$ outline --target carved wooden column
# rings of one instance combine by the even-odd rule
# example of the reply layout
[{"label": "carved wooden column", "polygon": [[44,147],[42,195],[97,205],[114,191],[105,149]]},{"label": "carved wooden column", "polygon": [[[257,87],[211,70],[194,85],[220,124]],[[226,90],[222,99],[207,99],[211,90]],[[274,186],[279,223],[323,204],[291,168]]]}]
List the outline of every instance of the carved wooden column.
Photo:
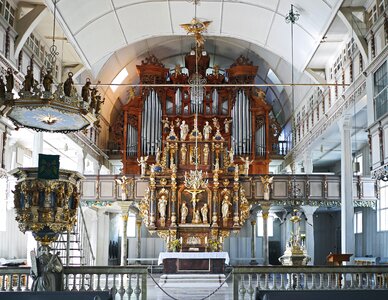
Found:
[{"label": "carved wooden column", "polygon": [[233,187],[234,192],[233,203],[233,227],[240,227],[239,220],[239,186],[240,188],[239,181],[239,174],[238,167],[239,167],[236,163],[235,166],[234,182]]},{"label": "carved wooden column", "polygon": [[155,177],[155,173],[152,169],[151,171],[150,180],[150,212],[149,229],[153,230],[154,229],[156,228],[155,224],[156,218],[156,197],[155,192],[156,186]]},{"label": "carved wooden column", "polygon": [[214,171],[213,182],[213,206],[212,211],[213,209],[212,218],[212,227],[218,227],[218,215],[217,210],[218,212],[218,206],[217,204],[219,200],[218,197],[219,182],[218,179],[218,171]]},{"label": "carved wooden column", "polygon": [[171,176],[171,223],[170,227],[177,227],[176,220],[177,222],[177,218],[176,199],[177,190],[176,175],[176,168],[173,168],[173,172]]}]

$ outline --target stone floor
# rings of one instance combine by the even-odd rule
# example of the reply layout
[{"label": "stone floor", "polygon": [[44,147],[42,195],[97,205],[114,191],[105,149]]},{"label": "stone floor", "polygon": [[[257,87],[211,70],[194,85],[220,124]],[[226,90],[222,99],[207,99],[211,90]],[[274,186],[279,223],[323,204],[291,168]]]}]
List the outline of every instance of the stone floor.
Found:
[{"label": "stone floor", "polygon": [[[217,287],[212,287],[198,286],[198,284],[193,283],[191,287],[185,282],[184,286],[180,286],[178,282],[175,287],[171,287],[171,283],[163,290],[171,296],[166,295],[154,282],[150,276],[148,276],[147,283],[147,299],[152,300],[167,300],[171,299],[184,300],[198,300],[203,299],[209,295],[212,294],[210,297],[206,298],[212,300],[233,300],[232,291],[232,280],[231,276],[226,280],[227,286],[222,287],[217,291],[213,295],[212,293],[217,289]],[[153,276],[156,282],[159,284],[160,274],[154,274]],[[131,299],[136,299],[132,295]],[[116,299],[120,299],[120,297],[116,297]]]}]

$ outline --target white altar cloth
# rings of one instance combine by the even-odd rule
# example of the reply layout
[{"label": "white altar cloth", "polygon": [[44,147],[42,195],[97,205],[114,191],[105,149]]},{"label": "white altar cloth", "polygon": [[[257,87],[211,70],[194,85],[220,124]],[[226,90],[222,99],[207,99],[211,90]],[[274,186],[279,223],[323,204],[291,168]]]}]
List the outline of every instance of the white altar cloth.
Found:
[{"label": "white altar cloth", "polygon": [[173,258],[182,259],[225,259],[225,264],[229,264],[230,260],[228,253],[229,252],[160,252],[159,255],[158,261],[158,265],[162,264],[163,263],[163,259]]}]

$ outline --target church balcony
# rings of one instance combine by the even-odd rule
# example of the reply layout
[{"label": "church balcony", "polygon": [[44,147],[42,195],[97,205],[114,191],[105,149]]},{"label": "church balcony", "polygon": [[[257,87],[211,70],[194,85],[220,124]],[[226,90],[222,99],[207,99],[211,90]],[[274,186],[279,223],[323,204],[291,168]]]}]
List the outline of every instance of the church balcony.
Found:
[{"label": "church balcony", "polygon": [[[273,205],[310,205],[328,207],[339,207],[341,204],[341,177],[336,175],[322,175],[318,174],[302,175],[285,175],[273,175],[273,181],[270,190],[270,203]],[[107,203],[122,200],[122,192],[120,184],[115,181],[122,176],[116,175],[86,175],[84,180],[81,183],[81,200],[85,203],[92,205],[97,202],[100,203]],[[353,181],[353,198],[355,207],[376,207],[377,195],[376,181],[367,177],[354,176]],[[260,175],[251,175],[247,176],[240,176],[239,179],[244,188],[247,199],[252,203],[263,203],[264,199],[264,190]],[[145,177],[126,175],[128,179],[126,200],[138,201],[142,200],[148,187],[149,179]],[[294,181],[301,192],[297,199],[293,197],[291,189]]]}]

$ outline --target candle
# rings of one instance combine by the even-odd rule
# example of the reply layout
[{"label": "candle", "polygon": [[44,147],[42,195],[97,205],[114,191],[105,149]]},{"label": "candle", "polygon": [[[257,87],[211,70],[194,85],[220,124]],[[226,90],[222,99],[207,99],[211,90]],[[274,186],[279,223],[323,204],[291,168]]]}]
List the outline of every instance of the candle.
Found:
[{"label": "candle", "polygon": [[183,239],[184,238],[180,237],[180,242],[181,246],[183,243]]},{"label": "candle", "polygon": [[223,237],[221,235],[220,239],[220,243],[224,242],[223,241]]},{"label": "candle", "polygon": [[205,244],[207,244],[208,238],[207,240],[207,236],[205,236]]}]

